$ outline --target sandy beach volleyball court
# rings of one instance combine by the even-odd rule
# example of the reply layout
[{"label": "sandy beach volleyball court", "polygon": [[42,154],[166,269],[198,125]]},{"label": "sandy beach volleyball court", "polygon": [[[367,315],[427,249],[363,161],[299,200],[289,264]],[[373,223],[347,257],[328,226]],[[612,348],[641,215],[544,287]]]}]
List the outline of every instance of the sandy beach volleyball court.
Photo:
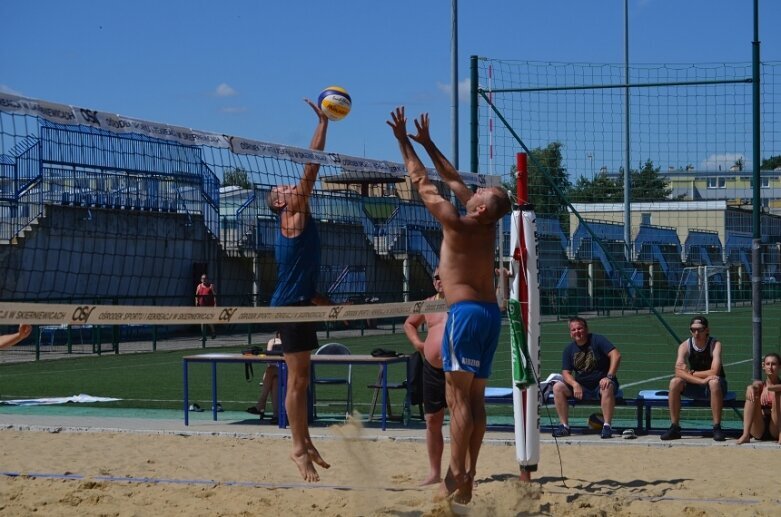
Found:
[{"label": "sandy beach volleyball court", "polygon": [[0,462],[0,515],[99,516],[187,515],[192,516],[312,515],[334,516],[553,515],[709,515],[778,515],[781,499],[778,477],[768,473],[781,455],[781,447],[770,442],[738,447],[732,439],[722,445],[704,439],[686,439],[665,446],[654,436],[632,441],[575,439],[556,446],[544,436],[541,465],[531,485],[521,485],[510,434],[490,434],[482,450],[473,502],[466,507],[433,502],[434,487],[418,488],[427,468],[423,435],[399,437],[388,431],[381,436],[356,424],[312,429],[319,449],[333,467],[321,471],[321,483],[304,484],[288,458],[290,442],[286,435],[264,436],[257,433],[96,432],[5,426],[0,432],[1,447]]}]

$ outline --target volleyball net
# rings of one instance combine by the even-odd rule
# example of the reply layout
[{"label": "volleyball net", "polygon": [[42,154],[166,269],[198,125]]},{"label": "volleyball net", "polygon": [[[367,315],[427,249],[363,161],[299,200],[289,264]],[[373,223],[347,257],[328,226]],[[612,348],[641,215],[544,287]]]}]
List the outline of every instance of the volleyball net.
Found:
[{"label": "volleyball net", "polygon": [[[401,164],[249,140],[239,137],[208,133],[76,107],[0,94],[0,263],[6,273],[0,281],[0,300],[7,303],[36,302],[88,305],[191,306],[200,276],[207,274],[216,287],[220,307],[260,307],[268,305],[276,283],[274,246],[280,223],[267,204],[267,196],[274,186],[299,184],[306,163],[317,163],[321,169],[308,204],[320,234],[320,261],[317,291],[335,304],[391,303],[420,300],[432,293],[431,279],[438,262],[441,228],[418,199]],[[463,173],[467,185],[498,185],[498,181],[485,175]],[[429,172],[447,197],[449,192],[433,170]],[[178,312],[185,322],[196,319]],[[124,316],[137,323],[129,309]]]}]

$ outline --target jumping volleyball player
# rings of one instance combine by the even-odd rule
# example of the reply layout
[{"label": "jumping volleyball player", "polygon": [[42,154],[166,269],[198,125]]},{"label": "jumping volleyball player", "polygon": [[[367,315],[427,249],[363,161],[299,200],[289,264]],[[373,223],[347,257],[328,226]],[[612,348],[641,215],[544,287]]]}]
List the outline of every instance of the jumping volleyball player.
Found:
[{"label": "jumping volleyball player", "polygon": [[[454,494],[456,502],[465,503],[470,502],[478,455],[486,427],[486,418],[484,394],[498,342],[501,318],[494,288],[494,250],[497,221],[510,211],[511,203],[506,192],[499,188],[482,188],[473,193],[464,183],[455,169],[434,144],[429,134],[429,116],[425,114],[415,121],[417,135],[407,134],[405,109],[401,107],[392,112],[388,123],[399,143],[402,156],[409,175],[427,208],[443,226],[443,241],[441,246],[439,271],[446,300],[450,308],[442,346],[443,368],[445,372],[447,401],[451,412],[451,455],[450,466],[437,495],[438,499]],[[466,208],[466,214],[461,216],[455,206],[443,197],[428,177],[427,172],[410,142],[410,138],[422,145],[432,160],[439,175]]]},{"label": "jumping volleyball player", "polygon": [[[317,295],[316,290],[320,264],[320,242],[316,224],[312,218],[308,201],[316,182],[319,164],[309,163],[304,166],[303,176],[297,185],[286,185],[273,188],[269,193],[267,200],[268,207],[279,216],[280,225],[275,244],[275,257],[277,264],[277,284],[271,300],[271,306],[310,306]],[[283,323],[279,328],[281,343],[288,371],[288,381],[285,405],[291,429],[292,443],[291,458],[298,468],[302,477],[309,482],[319,481],[319,475],[313,464],[329,468],[313,444],[309,433],[307,411],[307,396],[310,378],[311,351],[318,347],[315,322]],[[318,116],[318,123],[310,144],[311,150],[324,150],[329,119],[310,99],[305,99]]]}]

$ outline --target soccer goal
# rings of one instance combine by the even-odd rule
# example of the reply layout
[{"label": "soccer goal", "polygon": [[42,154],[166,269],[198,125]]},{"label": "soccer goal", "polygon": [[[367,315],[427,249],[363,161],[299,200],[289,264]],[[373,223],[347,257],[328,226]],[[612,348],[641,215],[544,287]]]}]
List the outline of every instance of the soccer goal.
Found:
[{"label": "soccer goal", "polygon": [[680,314],[707,314],[711,312],[730,312],[732,307],[731,284],[728,266],[697,266],[684,268],[676,295],[674,307],[674,312]]}]

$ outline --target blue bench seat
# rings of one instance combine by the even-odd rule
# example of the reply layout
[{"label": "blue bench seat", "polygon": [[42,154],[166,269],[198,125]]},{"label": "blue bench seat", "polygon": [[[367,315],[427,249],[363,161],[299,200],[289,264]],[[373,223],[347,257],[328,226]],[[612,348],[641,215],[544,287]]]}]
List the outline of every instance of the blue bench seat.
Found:
[{"label": "blue bench seat", "polygon": [[[644,414],[644,429],[646,433],[650,431],[654,430],[652,423],[652,408],[657,407],[668,408],[668,402],[669,390],[643,390],[638,393],[637,397],[638,413],[642,407]],[[710,399],[693,399],[682,395],[681,400],[681,408],[710,408]],[[727,391],[724,396],[723,407],[736,409],[744,407],[744,401],[738,400],[734,391]]]}]

